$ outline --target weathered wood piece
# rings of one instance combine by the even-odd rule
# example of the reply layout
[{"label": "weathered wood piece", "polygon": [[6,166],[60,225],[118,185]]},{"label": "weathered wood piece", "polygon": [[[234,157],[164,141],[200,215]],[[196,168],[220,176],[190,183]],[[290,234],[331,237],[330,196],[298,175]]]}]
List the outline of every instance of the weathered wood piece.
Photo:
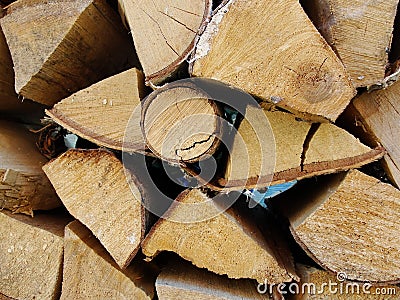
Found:
[{"label": "weathered wood piece", "polygon": [[[259,282],[278,283],[291,280],[298,277],[293,273],[285,269],[282,262],[279,262],[272,249],[272,242],[266,240],[256,226],[238,214],[231,208],[221,212],[221,208],[201,191],[195,189],[182,192],[176,201],[157,223],[153,227],[142,243],[142,252],[151,259],[161,251],[172,251],[201,268],[205,268],[217,274],[225,274],[232,278],[250,278],[255,279]],[[197,222],[191,222],[187,217],[191,217]]]},{"label": "weathered wood piece", "polygon": [[309,255],[324,268],[335,273],[343,272],[347,275],[347,279],[364,282],[379,283],[391,283],[400,282],[400,269],[399,265],[400,251],[400,238],[397,233],[400,227],[400,191],[389,184],[384,183],[357,170],[353,170],[349,172],[319,178],[315,185],[304,187],[298,186],[288,192],[284,199],[276,199],[274,203],[290,222],[290,229],[295,239]]},{"label": "weathered wood piece", "polygon": [[303,265],[297,265],[297,270],[301,278],[301,281],[298,285],[299,288],[296,293],[289,296],[288,298],[294,300],[311,300],[328,299],[333,297],[338,300],[376,300],[390,300],[398,299],[398,295],[400,294],[400,288],[393,285],[376,286],[368,283],[366,284],[348,281],[344,279],[345,274],[344,273],[337,276],[327,271]]},{"label": "weathered wood piece", "polygon": [[195,41],[196,34],[200,31],[211,12],[211,0],[194,0],[190,1],[168,0],[148,1],[126,0],[118,0],[121,16],[126,19],[128,25],[134,41],[136,50],[146,77],[146,81],[150,84],[157,84],[163,81],[172,75],[178,70],[180,65],[185,61],[193,50]]},{"label": "weathered wood piece", "polygon": [[125,172],[122,163],[110,152],[103,150],[70,150],[47,164],[43,168],[68,211],[91,230],[121,268],[126,268],[137,253],[145,231],[145,212],[141,204],[142,196],[139,187],[135,183],[135,179]]},{"label": "weathered wood piece", "polygon": [[90,299],[88,298],[128,299],[149,300],[154,298],[154,288],[155,274],[151,273],[152,268],[138,261],[133,262],[126,270],[121,270],[112,259],[107,252],[89,230],[78,221],[74,221],[67,226],[65,230],[65,242],[62,293],[60,299]]},{"label": "weathered wood piece", "polygon": [[313,21],[321,33],[336,52],[344,64],[351,77],[353,83],[355,87],[361,87],[373,85],[379,82],[383,81],[388,63],[388,54],[391,47],[392,35],[398,2],[398,0],[385,1],[381,0],[375,1],[364,1],[360,0],[351,2],[344,0],[314,0],[312,1],[303,1],[306,10]]},{"label": "weathered wood piece", "polygon": [[26,216],[12,214],[3,210],[0,214],[0,221],[1,225],[0,232],[0,293],[5,295],[14,299],[58,299],[61,291],[63,248],[63,234],[65,226],[71,219],[61,215],[43,214],[38,214],[33,218]]},{"label": "weathered wood piece", "polygon": [[156,283],[157,296],[161,300],[190,299],[195,300],[203,300],[250,299],[270,299],[268,295],[263,295],[257,292],[256,288],[257,284],[253,281],[249,280],[235,280],[214,274],[203,269],[198,269],[189,263],[177,262],[169,264],[165,267],[157,278]]},{"label": "weathered wood piece", "polygon": [[66,0],[62,1],[22,0],[13,3],[6,8],[6,14],[0,21],[13,60],[15,73],[15,90],[21,96],[50,106],[71,94],[91,84],[129,67],[135,60],[132,46],[120,20],[118,16],[104,0]]},{"label": "weathered wood piece", "polygon": [[[262,188],[272,184],[277,184],[340,171],[359,167],[381,158],[384,154],[384,150],[380,147],[372,149],[363,144],[348,132],[330,123],[314,124],[297,119],[294,115],[279,111],[263,110],[270,127],[270,134],[265,136],[266,140],[259,140],[256,130],[266,121],[258,118],[259,108],[248,106],[246,112],[245,117],[239,126],[237,134],[230,149],[225,174],[217,176],[207,184],[211,188],[217,190],[239,190],[245,188]],[[269,153],[263,153],[261,146],[262,143],[266,145],[276,145]],[[195,175],[194,170],[187,169],[190,174]]]},{"label": "weathered wood piece", "polygon": [[[91,86],[76,93],[58,103],[52,109],[45,111],[52,119],[63,127],[87,140],[102,146],[118,150],[132,151],[137,149],[144,150],[145,146],[140,124],[141,100],[145,95],[144,78],[142,72],[134,68],[95,83]],[[125,130],[129,130],[129,134],[126,134],[127,139],[124,141]]]},{"label": "weathered wood piece", "polygon": [[400,149],[399,145],[400,133],[400,95],[400,83],[396,83],[384,90],[374,91],[370,93],[365,93],[355,99],[349,109],[353,117],[352,121],[356,120],[358,125],[364,130],[364,134],[371,138],[377,143],[381,144],[387,150],[387,155],[385,155],[386,169],[393,182],[400,187]]},{"label": "weathered wood piece", "polygon": [[251,94],[294,112],[302,117],[320,121],[328,119],[334,121],[348,104],[355,94],[355,90],[344,67],[339,59],[318,32],[305,13],[297,0],[285,1],[264,1],[232,0],[225,3],[213,17],[198,40],[193,60],[191,73],[195,76],[213,78],[240,88]]},{"label": "weathered wood piece", "polygon": [[141,127],[147,145],[154,153],[165,160],[175,162],[192,162],[200,160],[206,156],[214,154],[220,143],[220,139],[223,133],[222,113],[216,103],[212,100],[208,99],[207,93],[198,89],[194,84],[187,82],[176,84],[167,84],[162,88],[155,91],[147,97],[143,104]]}]

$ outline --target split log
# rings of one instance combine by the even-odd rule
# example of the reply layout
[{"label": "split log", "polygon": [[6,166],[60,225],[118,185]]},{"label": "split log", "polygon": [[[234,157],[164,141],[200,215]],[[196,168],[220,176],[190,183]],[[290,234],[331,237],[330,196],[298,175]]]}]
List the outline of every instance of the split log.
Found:
[{"label": "split log", "polygon": [[208,300],[245,299],[270,299],[268,295],[263,295],[257,292],[256,283],[249,280],[235,280],[214,274],[205,270],[196,268],[188,263],[178,262],[174,262],[167,265],[157,278],[156,283],[157,295],[160,300],[191,299],[192,300]]},{"label": "split log", "polygon": [[126,270],[120,270],[106,251],[88,229],[78,221],[74,221],[65,228],[65,241],[63,279],[61,299],[117,299],[136,299],[141,300],[154,298],[154,287],[155,275],[150,267],[145,268],[144,264],[139,261],[135,261]]},{"label": "split log", "polygon": [[400,95],[400,83],[396,83],[384,90],[380,90],[369,93],[365,93],[355,99],[352,103],[347,114],[351,113],[353,119],[352,122],[356,119],[358,125],[362,124],[361,128],[365,130],[364,135],[368,135],[368,139],[380,144],[386,149],[388,155],[385,155],[386,169],[388,174],[396,185],[400,187],[400,149],[398,145],[400,137]]},{"label": "split log", "polygon": [[185,61],[193,50],[196,36],[211,13],[211,0],[196,0],[188,1],[166,0],[151,1],[119,0],[120,13],[126,20],[129,25],[136,49],[139,58],[145,74],[147,82],[154,85],[160,83],[172,75],[178,70],[180,65]]},{"label": "split log", "polygon": [[[205,268],[217,274],[225,274],[232,278],[248,278],[255,279],[259,282],[278,283],[290,280],[297,277],[294,272],[290,271],[293,267],[287,261],[283,261],[275,255],[271,235],[269,241],[264,238],[258,228],[248,220],[242,217],[231,208],[224,211],[209,197],[198,189],[183,191],[169,209],[153,227],[142,243],[142,252],[147,256],[152,258],[162,251],[172,251],[201,268]],[[228,200],[228,196],[221,195],[222,202]],[[281,253],[286,249],[282,246]]]},{"label": "split log", "polygon": [[168,84],[150,94],[145,100],[143,104],[141,125],[143,134],[147,145],[155,154],[165,160],[172,162],[194,162],[214,153],[217,148],[218,148],[223,131],[223,123],[221,117],[222,113],[214,101],[209,99],[207,93],[201,90],[193,84],[188,82],[178,83]]},{"label": "split log", "polygon": [[26,216],[12,214],[3,210],[0,214],[0,221],[1,225],[0,234],[0,293],[15,299],[58,299],[61,291],[63,248],[63,234],[65,226],[71,219],[61,215],[38,214],[33,218]]},{"label": "split log", "polygon": [[297,293],[290,296],[289,299],[296,300],[306,300],[329,299],[333,297],[338,300],[385,300],[398,299],[398,295],[400,294],[400,288],[394,285],[388,286],[377,286],[369,284],[364,284],[356,282],[347,281],[343,278],[341,276],[346,274],[340,274],[339,279],[334,275],[326,271],[303,265],[298,265],[296,269],[298,270],[301,280],[298,290],[292,289],[292,291],[296,291]]},{"label": "split log", "polygon": [[212,18],[197,42],[191,72],[193,76],[213,78],[240,88],[266,101],[274,103],[288,110],[295,112],[302,117],[320,121],[335,120],[348,104],[356,93],[340,60],[314,27],[297,0],[285,1],[264,1],[232,0],[226,2]]},{"label": "split log", "polygon": [[77,219],[89,228],[111,255],[121,268],[126,268],[137,253],[145,231],[145,213],[141,203],[142,197],[140,187],[136,183],[136,179],[125,172],[122,163],[110,152],[103,150],[70,150],[47,164],[43,168],[68,211]]},{"label": "split log", "polygon": [[[356,138],[344,130],[330,123],[314,124],[297,119],[294,115],[284,112],[263,110],[271,129],[270,135],[266,135],[267,140],[260,140],[254,129],[259,128],[266,121],[258,119],[259,108],[248,106],[245,117],[239,126],[238,133],[235,137],[230,151],[225,174],[220,178],[216,177],[206,185],[215,190],[239,190],[243,188],[263,188],[271,183],[272,185],[340,171],[359,167],[378,159],[384,155],[384,150],[380,147],[372,149],[359,142]],[[264,154],[260,144],[269,145],[270,152]],[[192,175],[196,175],[195,170],[185,169]]]},{"label": "split log", "polygon": [[[38,121],[43,114],[43,106],[28,100],[22,102],[18,98],[14,88],[14,73],[12,59],[3,33],[0,26],[0,116],[3,118],[10,117],[10,113],[14,117],[19,117],[20,120],[22,117],[24,122],[30,122],[34,123]],[[1,12],[1,5],[0,10]]]},{"label": "split log", "polygon": [[6,14],[0,21],[14,62],[15,78],[15,90],[23,97],[48,105],[52,105],[74,92],[102,79],[129,67],[135,59],[132,46],[120,20],[118,16],[104,0],[47,1],[41,0],[22,0],[11,4],[6,9]]},{"label": "split log", "polygon": [[305,252],[320,265],[326,269],[336,273],[344,272],[348,280],[376,283],[389,283],[400,282],[400,238],[398,234],[400,227],[400,191],[392,186],[384,183],[357,170],[348,172],[319,178],[315,185],[307,186],[298,186],[288,192],[285,197],[274,200],[274,204],[288,219],[290,223],[290,229],[297,242],[301,245]]},{"label": "split log", "polygon": [[[73,133],[98,145],[118,150],[132,151],[137,150],[144,150],[144,141],[140,126],[140,114],[141,110],[140,103],[141,99],[145,96],[145,91],[143,73],[136,69],[131,69],[106,79],[76,93],[56,104],[51,110],[47,110],[46,114],[50,116],[54,121]],[[130,134],[126,134],[127,139],[124,140],[124,133],[128,130]]]},{"label": "split log", "polygon": [[353,83],[355,87],[360,87],[373,85],[384,80],[386,68],[388,63],[388,55],[391,45],[392,35],[398,2],[398,0],[384,1],[361,1],[363,0],[349,2],[345,0],[315,0],[311,1],[303,1],[306,10],[321,33],[336,52],[344,64],[351,77]]},{"label": "split log", "polygon": [[61,202],[57,196],[51,184],[43,172],[42,167],[48,160],[41,155],[35,144],[35,136],[21,125],[15,123],[0,121],[0,208],[10,210],[14,213],[22,213],[33,216],[33,210],[49,210],[60,206]]}]

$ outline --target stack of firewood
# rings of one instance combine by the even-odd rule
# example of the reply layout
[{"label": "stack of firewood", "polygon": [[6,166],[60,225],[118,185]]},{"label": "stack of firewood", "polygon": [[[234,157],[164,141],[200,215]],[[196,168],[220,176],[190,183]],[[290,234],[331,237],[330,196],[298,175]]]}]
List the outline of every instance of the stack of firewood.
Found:
[{"label": "stack of firewood", "polygon": [[[0,299],[310,299],[398,299],[400,277],[400,82],[400,23],[397,14],[398,0],[372,1],[314,0],[308,1],[282,0],[156,0],[20,0],[0,2]],[[341,288],[329,289],[329,283]]]}]

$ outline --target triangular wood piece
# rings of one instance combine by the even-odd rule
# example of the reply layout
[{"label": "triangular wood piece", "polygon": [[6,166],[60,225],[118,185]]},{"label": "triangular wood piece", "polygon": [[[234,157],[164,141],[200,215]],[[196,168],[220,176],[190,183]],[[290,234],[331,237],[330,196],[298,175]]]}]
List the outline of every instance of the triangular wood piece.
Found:
[{"label": "triangular wood piece", "polygon": [[61,202],[43,171],[42,166],[47,163],[47,159],[41,155],[35,144],[36,140],[35,135],[26,128],[21,125],[12,122],[0,121],[0,205],[1,209],[8,209],[15,213],[22,213],[33,216],[33,210],[49,210],[61,206]]},{"label": "triangular wood piece", "polygon": [[361,124],[360,128],[364,130],[364,134],[369,138],[382,145],[386,150],[385,160],[387,167],[386,169],[393,182],[400,188],[400,149],[399,145],[400,135],[400,82],[396,82],[391,86],[383,90],[374,91],[370,93],[365,93],[354,99],[347,113],[351,113],[352,117],[351,123],[356,119],[357,125]]},{"label": "triangular wood piece", "polygon": [[[102,146],[118,150],[132,151],[137,149],[144,150],[145,146],[142,132],[140,126],[140,115],[141,111],[140,102],[145,95],[144,79],[142,72],[136,69],[131,69],[103,80],[89,87],[74,94],[58,103],[51,110],[45,111],[52,119],[63,127],[87,140]],[[124,135],[128,127],[130,133],[126,135],[127,139],[124,140]]]},{"label": "triangular wood piece", "polygon": [[[264,108],[264,113],[270,125],[271,135],[267,136],[267,140],[259,140],[254,128],[259,128],[261,123],[256,117],[259,108],[248,106],[245,118],[240,124],[231,149],[227,167],[223,178],[216,178],[207,185],[216,190],[226,189],[261,188],[273,184],[292,181],[323,174],[327,174],[359,167],[378,159],[384,155],[384,150],[380,148],[372,149],[359,142],[356,138],[344,130],[330,123],[314,124],[296,119],[294,115],[279,111],[269,111]],[[263,153],[261,147],[262,143],[272,147],[269,153]],[[188,173],[195,174],[190,169]]]},{"label": "triangular wood piece", "polygon": [[74,92],[115,73],[125,68],[134,61],[133,48],[118,16],[106,2],[102,0],[47,1],[41,0],[22,0],[13,3],[6,8],[6,14],[0,21],[14,62],[15,78],[15,89],[21,96],[47,105],[51,105]]},{"label": "triangular wood piece", "polygon": [[167,265],[157,278],[156,283],[157,294],[160,300],[165,300],[186,299],[197,300],[212,299],[216,300],[237,299],[259,300],[264,299],[270,299],[269,295],[263,295],[258,292],[256,288],[257,284],[253,281],[249,280],[235,280],[214,274],[203,269],[198,269],[189,263],[181,262],[174,262]]},{"label": "triangular wood piece", "polygon": [[145,226],[145,213],[141,204],[142,196],[135,179],[125,172],[122,164],[112,153],[102,150],[70,150],[47,164],[43,168],[68,211],[77,219],[87,226],[100,241],[121,268],[127,267],[137,252],[144,234]]},{"label": "triangular wood piece", "polygon": [[64,227],[72,220],[64,215],[50,214],[38,214],[33,218],[26,216],[12,214],[2,210],[0,213],[0,279],[0,293],[5,295],[14,299],[58,299],[61,291],[63,251],[63,243]]},{"label": "triangular wood piece", "polygon": [[[266,240],[256,226],[236,213],[232,207],[224,211],[210,198],[198,189],[183,191],[178,197],[176,201],[157,223],[153,227],[142,243],[142,250],[145,255],[152,258],[162,251],[172,251],[201,268],[205,268],[217,274],[225,274],[232,278],[248,278],[255,279],[259,282],[278,283],[292,280],[290,279],[298,277],[285,269],[274,254],[273,242]],[[195,218],[188,221],[188,217]]]},{"label": "triangular wood piece", "polygon": [[128,22],[138,55],[146,76],[146,80],[153,84],[158,84],[174,73],[178,68],[187,58],[193,50],[196,36],[211,12],[211,0],[193,0],[189,1],[169,0],[146,1],[128,0],[119,0],[119,5],[121,14]]},{"label": "triangular wood piece", "polygon": [[190,162],[195,162],[200,160],[206,156],[213,154],[220,144],[220,139],[223,133],[222,113],[215,101],[209,99],[209,95],[194,84],[189,82],[177,82],[166,85],[150,94],[145,100],[143,104],[141,123],[142,129],[147,146],[158,156],[163,159],[172,162],[178,163],[183,161]]},{"label": "triangular wood piece", "polygon": [[388,54],[391,47],[392,35],[398,2],[398,0],[382,1],[383,2],[356,0],[358,1],[336,0],[315,0],[311,1],[303,1],[306,10],[324,37],[333,48],[341,59],[350,75],[355,87],[369,86],[381,82],[384,78],[388,60]]},{"label": "triangular wood piece", "polygon": [[12,59],[3,33],[0,26],[0,118],[5,116],[10,117],[10,113],[15,118],[21,119],[25,122],[30,122],[35,123],[42,117],[43,107],[40,105],[27,100],[22,102],[18,98],[14,88],[14,73]]},{"label": "triangular wood piece", "polygon": [[196,47],[192,72],[193,76],[212,78],[235,86],[266,101],[274,103],[296,113],[300,116],[320,121],[326,119],[334,121],[348,104],[356,93],[341,62],[310,21],[297,0],[279,1],[232,0],[225,3],[213,17],[200,37]]},{"label": "triangular wood piece", "polygon": [[[327,271],[303,265],[298,265],[296,268],[301,278],[301,282],[292,291],[297,292],[289,299],[296,300],[307,300],[316,299],[315,296],[318,295],[320,299],[329,299],[344,300],[393,300],[398,299],[398,295],[400,294],[400,287],[393,285],[374,286],[369,283],[360,283],[348,281],[345,280],[345,273],[343,273],[336,275]],[[329,289],[329,283],[331,283],[331,287]]]},{"label": "triangular wood piece", "polygon": [[299,185],[280,198],[275,199],[273,204],[289,219],[291,232],[296,240],[307,253],[311,257],[324,268],[336,273],[344,272],[348,280],[377,283],[389,283],[400,282],[400,239],[398,233],[400,229],[400,191],[392,186],[384,183],[357,170],[353,170],[349,172],[322,177],[313,184],[304,186]]},{"label": "triangular wood piece", "polygon": [[137,261],[133,262],[126,270],[120,270],[106,251],[88,229],[79,222],[75,220],[65,228],[64,260],[62,292],[60,299],[100,299],[106,296],[109,299],[128,299],[149,300],[154,298],[154,288],[155,274],[151,273],[152,268],[148,266],[145,268],[144,263]]}]

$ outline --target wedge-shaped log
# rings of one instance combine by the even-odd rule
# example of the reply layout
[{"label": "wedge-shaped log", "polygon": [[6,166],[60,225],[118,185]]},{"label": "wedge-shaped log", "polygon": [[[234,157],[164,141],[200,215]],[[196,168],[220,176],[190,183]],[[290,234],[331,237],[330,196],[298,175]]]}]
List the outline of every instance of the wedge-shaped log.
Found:
[{"label": "wedge-shaped log", "polygon": [[380,144],[386,149],[387,153],[385,156],[386,169],[392,180],[399,188],[400,184],[400,149],[399,145],[400,133],[400,83],[396,83],[384,90],[374,91],[370,93],[365,93],[355,99],[349,108],[349,112],[353,115],[353,120],[355,119],[363,130],[367,137]]},{"label": "wedge-shaped log", "polygon": [[[229,151],[230,155],[225,172],[222,176],[217,174],[213,180],[207,184],[210,188],[218,190],[236,190],[244,188],[261,188],[273,184],[292,181],[323,174],[327,174],[359,167],[378,159],[384,155],[384,150],[380,147],[372,149],[361,143],[353,136],[344,130],[330,123],[314,124],[296,119],[294,115],[279,111],[269,111],[265,109],[263,111],[270,126],[270,134],[265,135],[265,140],[261,140],[255,131],[266,122],[259,118],[259,108],[248,106],[246,112],[245,117],[240,124],[232,145]],[[269,145],[270,153],[263,153],[262,143]],[[188,172],[195,175],[194,171],[189,169]],[[275,144],[275,149],[270,147]]]},{"label": "wedge-shaped log", "polygon": [[157,278],[156,283],[157,295],[160,300],[191,299],[196,300],[213,299],[217,300],[234,299],[270,299],[268,295],[263,295],[257,292],[256,283],[250,280],[235,280],[214,274],[203,269],[199,269],[188,263],[179,262],[175,262],[167,265]]},{"label": "wedge-shaped log", "polygon": [[304,117],[319,120],[335,120],[348,104],[354,95],[355,91],[342,64],[333,51],[320,35],[305,13],[297,0],[285,1],[259,1],[238,0],[226,2],[212,18],[197,42],[191,73],[195,76],[213,78],[240,88],[251,94],[290,110]]},{"label": "wedge-shaped log", "polygon": [[[130,69],[94,84],[91,86],[76,93],[56,104],[51,110],[45,111],[52,119],[63,127],[87,140],[102,146],[118,150],[144,150],[144,141],[140,126],[140,111],[141,113],[140,101],[145,95],[144,79],[142,72],[136,69]],[[125,135],[126,138],[124,142],[124,135],[127,129],[129,133]]]},{"label": "wedge-shaped log", "polygon": [[146,76],[146,80],[152,84],[156,84],[161,82],[176,72],[181,64],[188,58],[189,54],[193,51],[196,35],[201,29],[204,23],[211,13],[211,0],[194,0],[190,1],[168,0],[149,1],[127,0],[119,0],[119,6],[121,15],[125,18],[129,26],[142,67]]},{"label": "wedge-shaped log", "polygon": [[[207,269],[218,274],[225,274],[232,278],[250,278],[255,279],[259,282],[277,283],[291,280],[298,277],[284,268],[281,262],[274,253],[272,238],[267,242],[256,226],[235,212],[233,208],[224,211],[211,199],[200,190],[195,189],[182,192],[171,207],[153,227],[142,243],[142,252],[151,259],[161,251],[172,251],[199,267]],[[192,217],[197,221],[187,220],[188,216]]]},{"label": "wedge-shaped log", "polygon": [[77,219],[87,226],[100,241],[121,268],[127,267],[137,252],[144,234],[145,224],[144,210],[141,204],[142,197],[140,189],[135,183],[136,179],[125,173],[122,163],[110,152],[102,150],[69,150],[61,156],[47,164],[43,168],[68,211]]},{"label": "wedge-shaped log", "polygon": [[3,33],[0,26],[0,116],[5,116],[10,117],[10,114],[20,119],[22,118],[24,122],[28,121],[33,123],[38,121],[42,115],[43,107],[38,104],[28,100],[22,102],[18,98],[14,88],[14,73],[12,59]]},{"label": "wedge-shaped log", "polygon": [[51,184],[41,168],[48,160],[41,155],[35,144],[35,135],[29,132],[28,129],[19,124],[4,121],[0,121],[0,209],[4,208],[10,210],[15,213],[23,213],[33,216],[33,210],[48,210],[61,206],[61,202],[57,196]]},{"label": "wedge-shaped log", "polygon": [[307,300],[328,299],[333,297],[338,300],[359,300],[363,299],[370,300],[390,300],[398,299],[398,295],[400,294],[400,288],[394,285],[381,286],[377,286],[367,283],[368,284],[348,281],[345,280],[345,274],[343,273],[337,276],[327,271],[303,265],[298,265],[296,269],[301,277],[301,282],[298,286],[298,290],[292,289],[297,293],[287,298],[294,300]]},{"label": "wedge-shaped log", "polygon": [[220,139],[223,133],[222,113],[217,105],[213,100],[209,99],[209,95],[194,84],[190,82],[177,83],[167,84],[161,88],[156,90],[146,98],[143,104],[141,124],[142,130],[147,146],[158,156],[165,160],[175,162],[194,162],[214,153],[220,144]]},{"label": "wedge-shaped log", "polygon": [[352,79],[354,86],[359,87],[372,85],[382,81],[385,77],[385,73],[388,61],[388,54],[391,47],[392,35],[398,2],[398,0],[385,1],[381,0],[375,1],[364,1],[360,0],[351,2],[344,0],[315,0],[311,1],[303,1],[307,12],[321,33],[336,52],[344,64]]},{"label": "wedge-shaped log", "polygon": [[64,227],[72,220],[62,215],[38,214],[33,218],[26,216],[12,214],[3,210],[0,214],[0,221],[1,225],[0,234],[0,293],[14,299],[58,299],[61,291],[63,248],[63,239]]},{"label": "wedge-shaped log", "polygon": [[126,270],[121,270],[115,263],[99,242],[87,228],[78,221],[74,221],[65,228],[64,259],[63,278],[61,299],[87,299],[91,298],[104,299],[105,297],[109,299],[139,299],[137,300],[153,299],[155,275],[151,266],[147,267],[139,261],[135,261]]},{"label": "wedge-shaped log", "polygon": [[290,229],[295,239],[309,255],[319,264],[327,270],[337,273],[344,272],[348,280],[376,283],[392,283],[400,281],[400,238],[398,234],[400,227],[400,191],[392,186],[384,183],[357,170],[353,170],[349,172],[319,178],[317,183],[307,186],[299,185],[280,198],[274,199],[274,204],[288,219],[290,223]]},{"label": "wedge-shaped log", "polygon": [[6,8],[6,14],[0,21],[13,59],[15,74],[15,90],[20,96],[48,105],[52,105],[74,92],[102,79],[118,72],[132,64],[134,60],[133,48],[118,16],[104,0],[66,0],[62,1],[22,0],[14,3]]}]

